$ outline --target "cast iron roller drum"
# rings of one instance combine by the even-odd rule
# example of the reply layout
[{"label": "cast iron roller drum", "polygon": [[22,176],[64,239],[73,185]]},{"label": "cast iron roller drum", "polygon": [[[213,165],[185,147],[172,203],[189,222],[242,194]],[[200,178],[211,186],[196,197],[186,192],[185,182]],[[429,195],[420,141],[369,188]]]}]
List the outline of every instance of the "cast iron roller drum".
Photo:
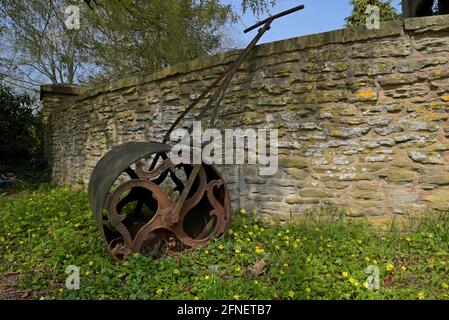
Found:
[{"label": "cast iron roller drum", "polygon": [[[101,159],[93,170],[89,185],[89,199],[98,227],[111,255],[119,260],[137,252],[148,251],[157,254],[166,243],[178,248],[204,246],[214,237],[218,237],[225,233],[230,222],[231,210],[229,193],[221,175],[214,166],[203,164],[199,165],[181,164],[175,166],[167,155],[170,150],[169,145],[153,142],[132,142],[114,148]],[[184,199],[178,206],[179,200],[196,166],[197,173]],[[157,155],[161,159],[154,167],[146,169],[147,162],[141,161],[151,157]]]}]

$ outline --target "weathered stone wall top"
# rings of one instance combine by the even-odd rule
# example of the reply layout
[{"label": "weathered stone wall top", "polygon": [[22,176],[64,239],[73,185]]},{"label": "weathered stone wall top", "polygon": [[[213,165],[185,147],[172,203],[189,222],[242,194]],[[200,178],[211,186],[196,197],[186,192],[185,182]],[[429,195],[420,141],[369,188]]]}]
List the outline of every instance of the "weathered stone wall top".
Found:
[{"label": "weathered stone wall top", "polygon": [[[363,26],[357,26],[336,30],[269,43],[256,46],[251,56],[253,58],[323,46],[331,44],[354,42],[372,39],[397,36],[404,32],[423,33],[429,31],[449,31],[449,16],[434,16],[436,17],[416,18],[410,18],[403,21],[382,22],[380,30],[369,30]],[[77,100],[85,99],[95,95],[124,88],[159,80],[180,74],[190,73],[217,66],[229,64],[240,54],[241,50],[234,50],[199,59],[193,60],[188,62],[174,65],[153,73],[132,76],[121,80],[93,88],[84,90],[84,95],[81,95]],[[42,86],[41,90],[48,91],[51,86]]]},{"label": "weathered stone wall top", "polygon": [[[263,214],[285,218],[317,205],[332,203],[344,207],[349,216],[369,215],[374,219],[394,216],[445,204],[449,198],[449,16],[407,19],[403,22],[382,23],[380,30],[368,30],[363,27],[350,28],[260,45],[238,71],[223,101],[217,124],[219,128],[242,127],[279,128],[280,168],[275,176],[268,178],[258,177],[256,168],[249,166],[237,166],[222,168],[225,172],[235,206],[256,207]],[[54,182],[60,184],[83,178],[86,183],[98,159],[114,146],[128,141],[159,140],[179,113],[237,57],[239,51],[233,51],[170,67],[151,74],[139,75],[94,88],[68,100],[53,110],[49,124],[49,151],[51,155]]]}]

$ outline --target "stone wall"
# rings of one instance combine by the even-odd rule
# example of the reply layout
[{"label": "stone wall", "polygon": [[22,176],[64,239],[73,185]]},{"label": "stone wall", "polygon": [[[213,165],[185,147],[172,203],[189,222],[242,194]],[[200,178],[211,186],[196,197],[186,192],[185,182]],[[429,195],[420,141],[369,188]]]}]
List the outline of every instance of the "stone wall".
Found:
[{"label": "stone wall", "polygon": [[[276,42],[258,46],[233,80],[219,113],[218,128],[278,128],[280,139],[280,169],[275,176],[267,178],[258,176],[255,166],[235,166],[222,168],[231,190],[234,207],[258,208],[259,212],[280,219],[296,215],[316,205],[335,204],[344,207],[348,216],[370,216],[375,219],[416,212],[430,206],[446,206],[449,196],[449,15],[383,23],[380,30],[368,30],[362,27],[351,28]],[[237,57],[238,50],[167,68],[152,74],[144,74],[94,88],[55,106],[46,106],[44,91],[44,107],[52,108],[48,129],[53,183],[64,184],[80,178],[86,181],[99,158],[114,146],[128,141],[159,140],[177,115]]]}]

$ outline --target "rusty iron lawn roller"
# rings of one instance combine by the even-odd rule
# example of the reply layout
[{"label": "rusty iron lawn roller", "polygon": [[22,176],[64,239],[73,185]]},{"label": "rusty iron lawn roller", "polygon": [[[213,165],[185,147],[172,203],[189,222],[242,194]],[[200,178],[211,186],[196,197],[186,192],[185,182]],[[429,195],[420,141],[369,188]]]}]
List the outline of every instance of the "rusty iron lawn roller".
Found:
[{"label": "rusty iron lawn roller", "polygon": [[133,142],[124,144],[114,148],[101,158],[92,172],[88,189],[90,205],[96,220],[97,225],[111,255],[118,259],[122,259],[134,253],[146,251],[158,254],[165,245],[171,248],[186,248],[206,245],[214,237],[218,237],[224,234],[229,226],[231,215],[231,206],[229,193],[223,177],[215,167],[204,163],[200,164],[182,163],[174,166],[169,156],[171,147],[166,144],[172,132],[186,115],[210,92],[218,87],[198,114],[195,120],[201,120],[207,112],[211,109],[210,128],[214,125],[218,108],[233,77],[240,66],[275,19],[303,9],[303,4],[259,22],[244,31],[245,33],[260,27],[257,35],[227,70],[184,110],[168,130],[161,143],[155,142]]}]

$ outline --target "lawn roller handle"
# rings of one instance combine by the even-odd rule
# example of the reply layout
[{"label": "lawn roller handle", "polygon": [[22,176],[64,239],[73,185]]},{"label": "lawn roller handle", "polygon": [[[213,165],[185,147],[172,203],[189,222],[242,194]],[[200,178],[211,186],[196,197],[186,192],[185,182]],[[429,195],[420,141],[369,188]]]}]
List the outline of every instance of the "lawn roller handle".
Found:
[{"label": "lawn roller handle", "polygon": [[271,20],[272,21],[297,11],[303,10],[305,6],[304,5],[301,5],[294,7],[278,14],[272,16],[259,22],[248,28],[244,30],[244,33],[247,33],[265,24]]}]

